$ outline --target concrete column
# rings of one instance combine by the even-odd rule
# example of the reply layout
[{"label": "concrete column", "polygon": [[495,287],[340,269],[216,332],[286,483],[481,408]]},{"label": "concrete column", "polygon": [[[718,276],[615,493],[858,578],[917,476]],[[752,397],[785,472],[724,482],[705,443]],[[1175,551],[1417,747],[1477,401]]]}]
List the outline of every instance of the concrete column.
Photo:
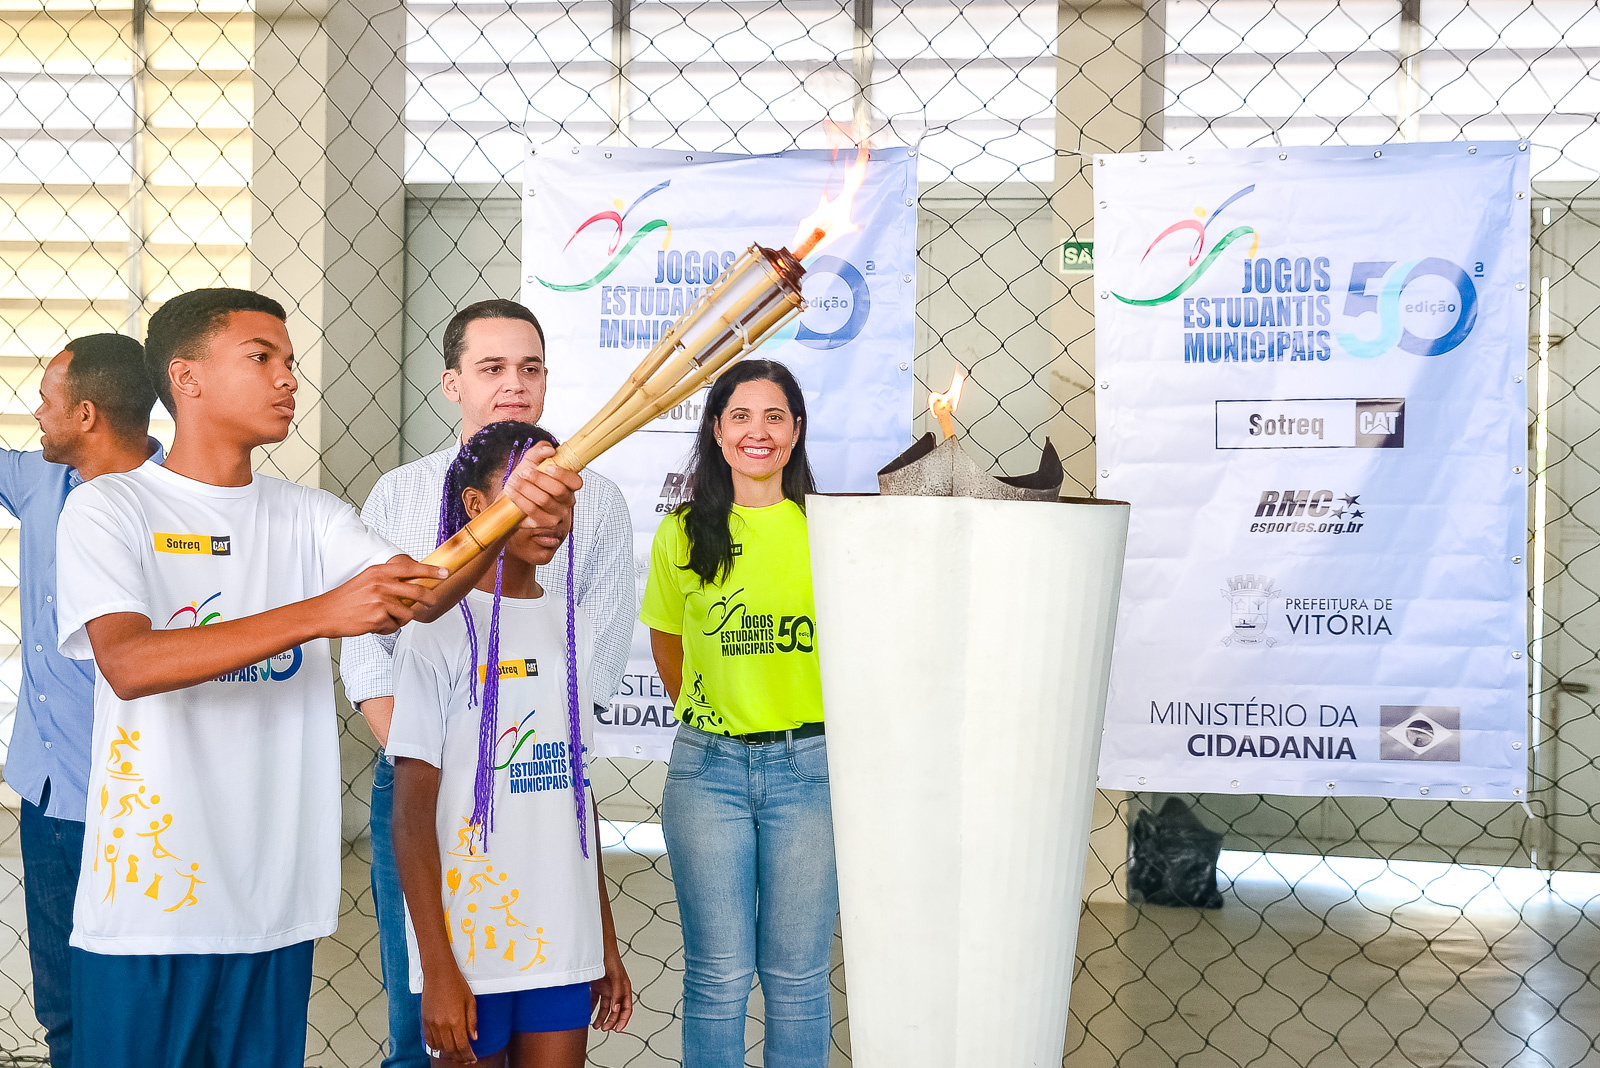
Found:
[{"label": "concrete column", "polygon": [[[1057,241],[1093,239],[1093,154],[1161,149],[1161,119],[1164,89],[1165,13],[1163,0],[1061,0],[1058,17],[1057,162],[1052,202]],[[1068,468],[1067,494],[1087,494],[1097,486],[1094,445],[1094,318],[1095,282],[1092,276],[1059,277],[1050,323],[1061,349],[1045,379],[1064,409],[1048,428]],[[1128,829],[1118,811],[1126,795],[1118,791],[1098,793],[1083,894],[1088,902],[1122,902],[1126,894],[1125,863]],[[1100,496],[1116,497],[1114,484],[1099,488]]]},{"label": "concrete column", "polygon": [[269,473],[326,488],[359,505],[379,475],[398,464],[401,418],[404,204],[405,11],[401,0],[263,0],[255,7],[251,267],[252,287],[283,301],[299,366],[298,415],[289,439],[269,451],[261,468]]}]

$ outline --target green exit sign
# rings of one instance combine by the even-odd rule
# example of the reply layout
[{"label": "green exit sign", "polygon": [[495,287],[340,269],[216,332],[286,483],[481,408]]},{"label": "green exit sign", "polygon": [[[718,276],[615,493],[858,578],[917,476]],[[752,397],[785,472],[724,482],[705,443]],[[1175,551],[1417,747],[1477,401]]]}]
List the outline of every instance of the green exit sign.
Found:
[{"label": "green exit sign", "polygon": [[1094,247],[1092,241],[1065,241],[1062,247],[1059,271],[1063,274],[1092,274],[1094,270]]}]

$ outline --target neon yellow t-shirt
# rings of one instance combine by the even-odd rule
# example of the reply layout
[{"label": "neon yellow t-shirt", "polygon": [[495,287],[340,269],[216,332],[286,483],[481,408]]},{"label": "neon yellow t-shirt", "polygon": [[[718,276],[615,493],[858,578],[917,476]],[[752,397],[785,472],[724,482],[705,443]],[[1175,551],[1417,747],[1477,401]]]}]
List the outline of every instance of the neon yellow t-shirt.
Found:
[{"label": "neon yellow t-shirt", "polygon": [[640,618],[649,628],[683,636],[683,684],[675,711],[680,720],[714,733],[734,735],[793,728],[823,719],[807,527],[804,513],[793,501],[760,508],[733,507],[729,521],[734,543],[734,564],[724,582],[702,585],[698,575],[682,567],[688,562],[688,542],[681,513],[667,516],[656,533]]}]

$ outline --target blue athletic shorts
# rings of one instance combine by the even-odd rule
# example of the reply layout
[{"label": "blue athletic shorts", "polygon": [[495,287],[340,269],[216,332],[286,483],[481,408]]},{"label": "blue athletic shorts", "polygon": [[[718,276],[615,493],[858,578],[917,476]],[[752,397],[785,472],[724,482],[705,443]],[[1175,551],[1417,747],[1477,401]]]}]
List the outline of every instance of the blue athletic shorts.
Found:
[{"label": "blue athletic shorts", "polygon": [[249,954],[109,955],[72,949],[73,1061],[78,1068],[198,1068],[223,1064],[232,1068],[276,1068],[304,1064],[308,1005],[313,973],[313,941],[307,941],[276,950]]},{"label": "blue athletic shorts", "polygon": [[507,1047],[513,1033],[556,1032],[587,1028],[591,1018],[590,983],[584,983],[476,996],[477,1031],[479,1037],[470,1043],[474,1052],[480,1058],[494,1055]]}]

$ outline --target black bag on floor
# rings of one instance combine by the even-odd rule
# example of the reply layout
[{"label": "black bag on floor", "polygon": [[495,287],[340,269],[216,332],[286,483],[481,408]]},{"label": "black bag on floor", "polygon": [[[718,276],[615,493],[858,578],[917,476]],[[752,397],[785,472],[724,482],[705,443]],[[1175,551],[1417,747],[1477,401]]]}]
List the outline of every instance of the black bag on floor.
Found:
[{"label": "black bag on floor", "polygon": [[1142,811],[1133,826],[1129,844],[1128,887],[1130,901],[1172,907],[1217,909],[1222,907],[1223,899],[1217,888],[1216,871],[1223,835],[1206,828],[1183,801],[1169,796],[1158,814]]}]

